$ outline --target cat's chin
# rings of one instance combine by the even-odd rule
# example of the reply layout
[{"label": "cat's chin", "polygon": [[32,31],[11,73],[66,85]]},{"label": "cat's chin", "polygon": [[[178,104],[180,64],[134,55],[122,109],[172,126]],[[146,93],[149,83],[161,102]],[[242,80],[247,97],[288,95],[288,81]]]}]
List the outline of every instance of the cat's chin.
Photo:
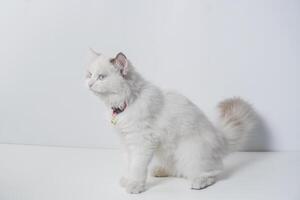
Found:
[{"label": "cat's chin", "polygon": [[124,101],[115,101],[111,102],[110,100],[112,99],[111,96],[112,95],[116,94],[115,93],[105,92],[100,92],[92,90],[90,91],[94,92],[92,93],[101,99],[104,103],[106,106],[111,107],[119,107],[124,104]]},{"label": "cat's chin", "polygon": [[108,95],[110,93],[106,92],[102,92],[90,89],[91,92],[97,96],[103,97]]},{"label": "cat's chin", "polygon": [[102,100],[106,106],[111,108],[113,107],[117,108],[121,108],[124,107],[125,103],[127,104],[128,103],[128,99],[130,99],[130,95],[125,95],[125,94],[121,92],[121,93],[114,91],[99,91],[91,89],[89,90],[95,95],[100,98],[101,102]]}]

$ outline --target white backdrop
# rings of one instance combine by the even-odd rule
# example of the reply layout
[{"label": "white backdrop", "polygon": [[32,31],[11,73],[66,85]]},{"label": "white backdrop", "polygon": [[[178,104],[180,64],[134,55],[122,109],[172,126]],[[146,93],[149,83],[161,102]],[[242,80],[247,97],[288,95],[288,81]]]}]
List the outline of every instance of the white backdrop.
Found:
[{"label": "white backdrop", "polygon": [[110,56],[122,50],[145,77],[164,88],[176,89],[187,96],[204,110],[209,116],[213,116],[215,105],[224,98],[238,95],[243,97],[255,105],[263,120],[260,130],[254,134],[247,149],[252,150],[300,150],[300,130],[299,126],[300,100],[300,11],[300,1],[286,0],[243,0],[239,1],[225,0],[203,0],[199,1],[185,0],[126,1],[120,0],[105,1],[93,0],[13,0],[0,2],[0,102],[0,143],[9,143],[99,147],[117,147],[119,138],[104,119],[103,113],[106,107],[84,87],[84,67],[88,60],[88,48],[93,47]]}]

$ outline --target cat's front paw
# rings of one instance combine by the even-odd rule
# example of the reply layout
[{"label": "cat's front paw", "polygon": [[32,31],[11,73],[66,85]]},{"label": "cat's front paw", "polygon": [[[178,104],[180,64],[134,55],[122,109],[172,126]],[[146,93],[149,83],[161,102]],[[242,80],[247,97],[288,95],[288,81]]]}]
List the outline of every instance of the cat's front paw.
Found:
[{"label": "cat's front paw", "polygon": [[141,181],[133,181],[127,180],[126,185],[125,187],[127,192],[131,194],[137,194],[142,192],[145,191],[145,183]]}]

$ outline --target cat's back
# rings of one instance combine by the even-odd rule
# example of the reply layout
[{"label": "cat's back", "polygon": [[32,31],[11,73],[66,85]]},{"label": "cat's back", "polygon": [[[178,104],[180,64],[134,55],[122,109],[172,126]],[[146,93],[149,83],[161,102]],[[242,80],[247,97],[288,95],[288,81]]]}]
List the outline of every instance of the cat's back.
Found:
[{"label": "cat's back", "polygon": [[165,102],[166,106],[171,108],[171,107],[173,108],[174,106],[178,108],[179,109],[181,108],[196,107],[188,98],[181,94],[175,91],[169,90],[165,90],[167,91],[163,91]]},{"label": "cat's back", "polygon": [[175,91],[168,90],[163,92],[164,96],[164,111],[165,115],[168,115],[165,117],[169,117],[176,118],[176,120],[186,120],[184,119],[192,120],[189,118],[197,118],[203,115],[200,109],[191,101],[188,98],[181,94]]},{"label": "cat's back", "polygon": [[166,133],[171,133],[172,136],[188,134],[192,134],[195,130],[199,130],[203,123],[205,124],[208,123],[207,119],[200,109],[186,97],[178,92],[172,91],[163,91],[164,99],[164,105],[158,122],[160,129],[164,131],[163,135],[170,135]]}]

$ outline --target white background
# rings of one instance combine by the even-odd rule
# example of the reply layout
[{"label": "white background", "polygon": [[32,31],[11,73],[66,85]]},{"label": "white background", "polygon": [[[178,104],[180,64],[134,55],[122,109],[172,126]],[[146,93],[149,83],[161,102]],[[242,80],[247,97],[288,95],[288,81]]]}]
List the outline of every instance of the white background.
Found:
[{"label": "white background", "polygon": [[254,0],[250,1],[216,0],[178,0],[132,1],[114,0],[110,1],[88,0],[12,0],[0,2],[0,143],[7,143],[99,147],[117,147],[119,138],[102,115],[106,109],[100,100],[93,96],[84,85],[85,66],[88,61],[88,48],[93,47],[105,54],[112,55],[122,50],[145,77],[164,88],[175,89],[187,96],[198,105],[211,117],[218,101],[230,96],[242,96],[253,104],[262,117],[262,123],[259,129],[253,136],[247,150],[300,150],[300,130],[299,126],[300,100],[300,11],[300,2],[291,0]]}]

